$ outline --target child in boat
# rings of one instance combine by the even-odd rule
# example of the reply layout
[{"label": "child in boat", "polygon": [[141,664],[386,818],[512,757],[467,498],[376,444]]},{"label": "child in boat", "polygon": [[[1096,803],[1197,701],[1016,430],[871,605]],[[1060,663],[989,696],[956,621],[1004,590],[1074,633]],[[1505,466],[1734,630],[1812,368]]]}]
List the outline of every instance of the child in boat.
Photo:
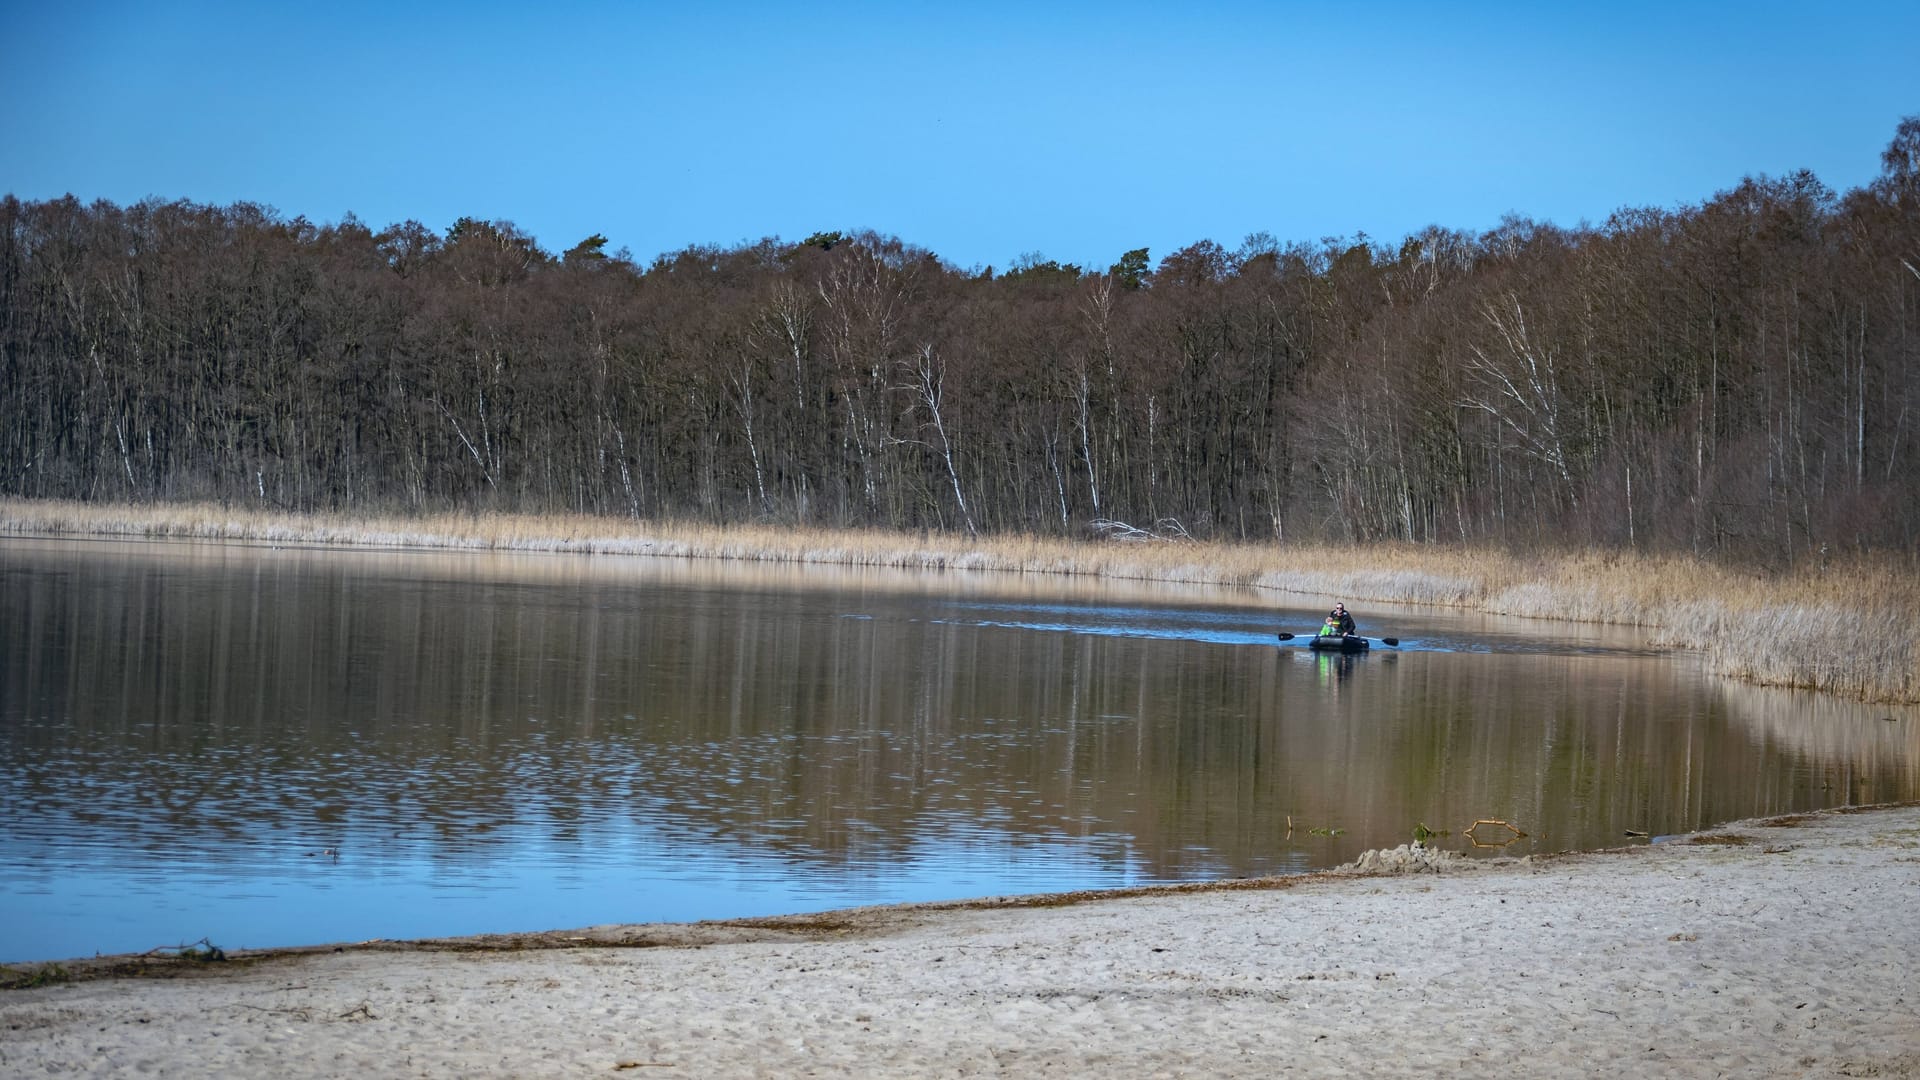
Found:
[{"label": "child in boat", "polygon": [[1342,636],[1342,632],[1336,619],[1333,615],[1329,615],[1319,632],[1320,637],[1337,637]]}]

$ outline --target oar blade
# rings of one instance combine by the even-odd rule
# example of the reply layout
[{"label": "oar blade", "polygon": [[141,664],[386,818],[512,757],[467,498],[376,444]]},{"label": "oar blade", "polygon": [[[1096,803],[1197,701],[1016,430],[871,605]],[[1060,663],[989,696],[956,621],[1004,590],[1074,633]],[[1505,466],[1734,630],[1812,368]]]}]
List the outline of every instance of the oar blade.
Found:
[{"label": "oar blade", "polygon": [[1289,632],[1279,632],[1277,635],[1278,640],[1283,642],[1291,640],[1296,636]]},{"label": "oar blade", "polygon": [[1389,646],[1397,646],[1401,643],[1398,638],[1390,637],[1384,637],[1378,640]]}]

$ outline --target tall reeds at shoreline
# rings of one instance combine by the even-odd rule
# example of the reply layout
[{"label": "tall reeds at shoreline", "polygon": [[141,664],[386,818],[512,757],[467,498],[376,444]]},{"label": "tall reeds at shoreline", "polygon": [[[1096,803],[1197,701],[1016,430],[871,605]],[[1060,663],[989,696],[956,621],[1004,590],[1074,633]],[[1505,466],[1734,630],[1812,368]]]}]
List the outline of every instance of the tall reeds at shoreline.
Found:
[{"label": "tall reeds at shoreline", "polygon": [[266,513],[199,504],[108,504],[0,499],[0,535],[79,535],[723,559],[914,569],[1019,572],[1229,586],[1368,601],[1426,604],[1533,617],[1645,627],[1654,642],[1704,651],[1714,672],[1760,684],[1808,688],[1869,701],[1920,703],[1920,574],[1902,560],[1861,558],[1764,575],[1679,557],[1583,552],[1519,555],[1494,550],[1390,545],[1365,547],[991,537],[632,521],[616,518],[487,514],[376,517]]}]

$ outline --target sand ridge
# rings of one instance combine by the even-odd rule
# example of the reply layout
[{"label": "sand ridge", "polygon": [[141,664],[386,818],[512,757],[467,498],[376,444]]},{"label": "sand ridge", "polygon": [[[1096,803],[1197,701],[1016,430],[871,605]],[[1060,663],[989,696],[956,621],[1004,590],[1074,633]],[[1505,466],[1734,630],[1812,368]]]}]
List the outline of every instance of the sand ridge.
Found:
[{"label": "sand ridge", "polygon": [[0,1074],[296,1076],[1114,1076],[1397,1075],[1918,1076],[1920,1061],[1920,804],[1736,822],[1703,835],[1610,852],[1520,860],[1444,860],[1407,850],[1371,860],[1391,872],[868,909],[814,916],[281,951],[181,967],[191,978],[127,978],[100,967],[79,981],[0,993]]}]

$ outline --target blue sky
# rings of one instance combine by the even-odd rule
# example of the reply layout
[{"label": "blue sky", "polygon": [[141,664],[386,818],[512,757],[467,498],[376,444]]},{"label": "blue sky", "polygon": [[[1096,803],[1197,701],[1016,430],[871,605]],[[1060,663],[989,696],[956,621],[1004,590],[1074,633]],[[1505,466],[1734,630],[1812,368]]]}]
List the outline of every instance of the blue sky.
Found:
[{"label": "blue sky", "polygon": [[1258,230],[1285,242],[1364,233],[1389,242],[1430,224],[1480,231],[1510,212],[1571,226],[1621,207],[1694,204],[1752,174],[1810,169],[1839,191],[1870,181],[1899,117],[1920,112],[1920,3],[1511,5],[1381,4],[505,4],[0,3],[0,189],[24,198],[249,200],[325,222],[352,212],[375,228],[411,217],[441,231],[459,215],[511,220],[556,252],[597,231],[644,261],[680,247],[869,227],[930,249],[960,266],[1005,265],[1028,252],[1102,269],[1127,249],[1148,246],[1155,258],[1203,238],[1233,247]]}]

